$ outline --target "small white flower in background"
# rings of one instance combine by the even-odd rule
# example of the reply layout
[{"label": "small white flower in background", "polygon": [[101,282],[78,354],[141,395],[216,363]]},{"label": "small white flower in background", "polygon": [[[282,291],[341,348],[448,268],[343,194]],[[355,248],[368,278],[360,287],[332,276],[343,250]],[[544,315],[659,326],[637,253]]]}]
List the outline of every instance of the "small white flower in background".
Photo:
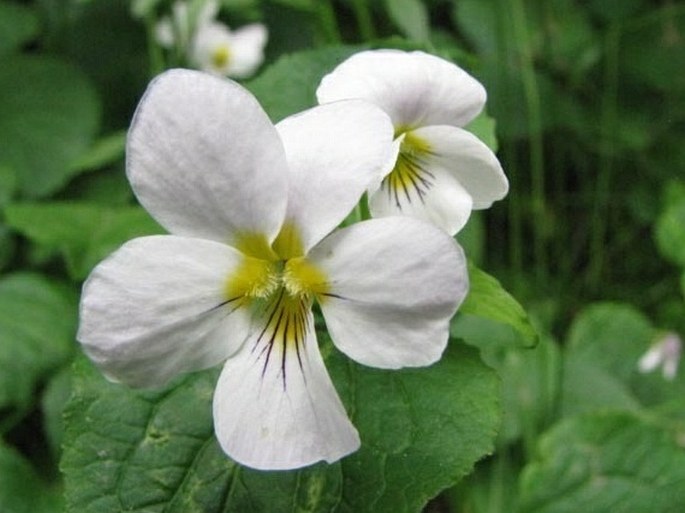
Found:
[{"label": "small white flower in background", "polygon": [[486,209],[496,200],[502,199],[508,191],[508,182],[496,157],[490,149],[474,135],[462,128],[480,113],[486,101],[486,92],[478,81],[456,65],[445,60],[419,51],[407,52],[396,50],[374,50],[356,53],[323,78],[316,94],[320,104],[351,98],[365,99],[378,105],[391,117],[399,150],[398,159],[389,167],[387,176],[369,189],[369,208],[374,217],[403,214],[430,221],[453,235],[466,224],[472,209]]},{"label": "small white flower in background", "polygon": [[676,333],[670,332],[663,335],[656,340],[649,349],[640,359],[638,363],[638,368],[640,372],[645,373],[653,371],[661,366],[664,379],[672,380],[676,377],[682,349],[682,341]]},{"label": "small white flower in background", "polygon": [[464,253],[451,237],[432,225],[405,217],[374,219],[336,230],[391,156],[393,129],[387,114],[368,102],[352,100],[316,107],[273,125],[252,95],[236,83],[196,71],[172,69],[152,81],[135,114],[127,142],[127,174],[139,202],[172,234],[132,239],[95,268],[83,286],[78,337],[88,355],[110,379],[136,386],[159,386],[180,373],[207,368],[225,362],[213,398],[215,432],[223,450],[237,462],[259,469],[291,469],[324,460],[332,462],[358,449],[360,441],[331,382],[318,347],[311,306],[318,302],[333,342],[346,355],[363,364],[383,368],[426,366],[438,360],[446,346],[450,319],[467,293],[468,283]]},{"label": "small white flower in background", "polygon": [[170,48],[177,46],[184,50],[190,65],[197,68],[214,74],[236,78],[246,78],[253,74],[264,60],[264,50],[268,37],[268,31],[263,24],[255,23],[233,30],[216,19],[219,9],[219,3],[211,0],[204,3],[196,15],[192,17],[189,6],[186,2],[178,1],[172,6],[172,16],[164,18],[156,25],[156,39],[163,47]]},{"label": "small white flower in background", "polygon": [[246,78],[254,73],[264,59],[264,47],[267,41],[267,31],[264,25],[256,23],[244,26],[232,32],[227,26],[217,22],[213,22],[200,27],[190,47],[190,59],[192,64],[202,70],[224,76],[239,78]]}]

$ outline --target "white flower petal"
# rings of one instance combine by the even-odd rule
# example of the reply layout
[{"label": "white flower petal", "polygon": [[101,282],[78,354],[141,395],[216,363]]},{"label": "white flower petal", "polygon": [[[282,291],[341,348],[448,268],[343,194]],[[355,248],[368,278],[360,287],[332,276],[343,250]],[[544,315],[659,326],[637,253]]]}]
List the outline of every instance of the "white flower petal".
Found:
[{"label": "white flower petal", "polygon": [[679,359],[667,359],[663,362],[662,373],[663,377],[668,380],[674,380],[677,375],[677,372],[679,364]]},{"label": "white flower petal", "polygon": [[433,224],[439,227],[449,234],[454,236],[466,223],[470,216],[473,203],[470,195],[451,173],[439,168],[432,168],[424,178],[425,182],[416,181],[415,186],[399,187],[391,181],[384,181],[380,188],[369,196],[369,208],[372,216],[377,218],[400,215],[413,217]]},{"label": "white flower petal", "polygon": [[230,55],[227,73],[228,76],[239,78],[244,78],[253,74],[264,60],[264,48],[266,44],[268,36],[267,28],[262,24],[254,23],[242,27],[236,30],[231,34],[230,47]]},{"label": "white flower petal", "polygon": [[90,357],[109,378],[135,386],[159,386],[180,373],[206,368],[222,362],[240,346],[248,333],[250,320],[247,312],[226,303],[226,279],[241,261],[242,255],[228,246],[211,241],[171,236],[150,236],[131,240],[95,268],[84,285],[80,308],[80,325],[77,337]]},{"label": "white flower petal", "polygon": [[290,172],[288,207],[286,219],[298,227],[306,251],[330,232],[349,214],[370,184],[379,181],[397,150],[393,142],[393,128],[387,115],[369,102],[352,100],[323,105],[287,118],[276,125],[286,151]]},{"label": "white flower petal", "polygon": [[437,228],[421,221],[404,217],[389,217],[358,223],[338,231],[325,239],[310,252],[308,258],[330,278],[330,293],[321,298],[321,306],[331,338],[337,347],[354,360],[373,367],[390,368],[425,366],[438,360],[446,346],[450,319],[467,294],[468,278],[464,253],[453,239]]},{"label": "white flower petal", "polygon": [[426,163],[428,167],[439,166],[451,173],[473,198],[473,209],[482,209],[490,207],[494,201],[504,198],[508,192],[509,184],[502,168],[496,156],[486,145],[470,132],[459,128],[447,126],[431,126],[418,129],[411,133],[423,140],[427,141],[431,149],[431,154],[426,157]]},{"label": "white flower petal", "polygon": [[162,74],[151,83],[136,112],[127,141],[127,174],[138,199],[157,221],[174,234],[199,237],[231,243],[238,234],[261,234],[271,241],[280,229],[286,205],[287,171],[285,156],[278,134],[265,113],[251,94],[235,83],[195,71],[185,70],[171,70]]},{"label": "white flower petal", "polygon": [[323,79],[317,91],[317,98],[320,103],[352,98],[362,98],[377,104],[390,115],[396,128],[411,129],[421,126],[445,124],[459,126],[465,125],[481,111],[486,99],[486,92],[478,81],[459,67],[443,59],[419,51],[407,52],[396,50],[372,50],[357,53],[342,63]]},{"label": "white flower petal", "polygon": [[219,379],[214,397],[214,420],[216,435],[224,451],[234,460],[249,467],[266,470],[293,469],[309,465],[321,460],[333,462],[358,449],[360,444],[358,434],[350,422],[325,368],[317,344],[311,312],[307,312],[306,319],[309,328],[305,337],[300,341],[298,350],[290,346],[284,357],[282,343],[277,336],[272,346],[267,337],[255,337],[247,342],[239,353],[227,361]]},{"label": "white flower petal", "polygon": [[638,362],[638,367],[640,372],[643,373],[651,372],[661,365],[664,359],[663,354],[660,348],[656,345],[654,345],[643,355]]}]

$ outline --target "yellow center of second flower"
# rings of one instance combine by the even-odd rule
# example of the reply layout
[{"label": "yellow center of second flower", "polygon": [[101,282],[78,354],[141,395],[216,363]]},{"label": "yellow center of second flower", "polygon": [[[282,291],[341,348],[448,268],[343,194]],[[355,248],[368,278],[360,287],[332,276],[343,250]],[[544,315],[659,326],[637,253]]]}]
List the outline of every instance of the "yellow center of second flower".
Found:
[{"label": "yellow center of second flower", "polygon": [[231,53],[228,46],[222,45],[215,48],[211,55],[211,60],[214,67],[218,69],[222,69],[226,67],[229,62],[231,57]]},{"label": "yellow center of second flower", "polygon": [[385,190],[390,200],[395,203],[397,208],[402,209],[403,202],[410,203],[415,200],[424,203],[424,197],[433,184],[435,176],[427,169],[427,158],[433,154],[431,145],[425,140],[411,131],[400,131],[396,131],[396,136],[404,136],[401,143],[397,160],[393,169],[382,181],[381,189]]}]

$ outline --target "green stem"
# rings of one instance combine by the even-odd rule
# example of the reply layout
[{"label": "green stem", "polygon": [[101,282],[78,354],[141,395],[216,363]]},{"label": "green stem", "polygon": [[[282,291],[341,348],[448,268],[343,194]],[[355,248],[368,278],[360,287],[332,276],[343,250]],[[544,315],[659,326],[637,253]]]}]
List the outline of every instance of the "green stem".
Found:
[{"label": "green stem", "polygon": [[317,0],[315,3],[315,7],[319,20],[325,44],[335,44],[343,42],[337,22],[334,9],[331,0]]},{"label": "green stem", "polygon": [[150,76],[153,77],[164,71],[165,67],[164,58],[161,47],[157,42],[155,33],[157,20],[152,12],[145,17],[146,37],[147,51],[149,63]]},{"label": "green stem", "polygon": [[518,54],[521,61],[522,82],[525,96],[530,143],[531,187],[533,222],[533,247],[536,275],[538,283],[542,283],[548,273],[548,267],[545,243],[547,230],[546,220],[544,161],[541,108],[537,81],[535,73],[532,50],[527,25],[525,7],[522,0],[511,0],[511,21]]},{"label": "green stem", "polygon": [[[508,216],[508,248],[509,266],[517,283],[510,282],[510,286],[514,286],[514,292],[518,292],[518,280],[522,277],[523,265],[523,219],[521,195],[521,188],[519,182],[519,174],[516,165],[518,157],[515,145],[508,141],[502,140],[500,148],[502,159],[506,164],[506,169],[510,184],[510,191],[507,198]],[[496,30],[496,79],[498,84],[505,84],[507,80],[506,70],[508,66],[508,55],[510,51],[507,34],[510,29],[510,21],[506,11],[506,0],[501,0],[496,11],[505,15],[495,16]],[[511,98],[507,95],[502,95],[505,109],[514,107],[509,105]]]},{"label": "green stem", "polygon": [[[516,151],[510,143],[502,148],[502,152],[505,162],[509,163],[508,171],[511,190],[508,200],[509,233],[508,237],[510,265],[513,271],[513,276],[518,280],[521,278],[523,270],[523,221],[521,197],[519,192],[520,188],[518,182],[518,171],[515,166],[517,159]],[[518,281],[515,285],[518,292]]]},{"label": "green stem", "polygon": [[505,505],[504,483],[506,478],[506,469],[508,465],[508,447],[503,444],[499,449],[495,455],[490,474],[487,511],[491,513],[499,513],[503,511],[505,507],[510,505]]},{"label": "green stem", "polygon": [[591,288],[596,291],[600,287],[604,268],[605,240],[608,226],[609,208],[611,197],[611,186],[613,171],[613,138],[616,130],[617,120],[618,60],[620,37],[620,27],[617,22],[610,26],[606,35],[605,46],[605,56],[604,79],[600,125],[600,151],[599,162],[593,206],[590,238],[590,255],[592,255],[588,276]]},{"label": "green stem", "polygon": [[368,41],[374,39],[376,35],[372,20],[371,12],[369,8],[369,2],[366,0],[353,0],[353,7],[360,35],[363,41]]}]

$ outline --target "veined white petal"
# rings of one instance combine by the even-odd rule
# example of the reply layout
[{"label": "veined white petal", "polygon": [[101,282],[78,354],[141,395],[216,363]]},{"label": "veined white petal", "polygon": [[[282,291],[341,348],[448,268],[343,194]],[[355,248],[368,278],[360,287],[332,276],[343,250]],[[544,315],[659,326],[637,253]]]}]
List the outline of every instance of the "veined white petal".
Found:
[{"label": "veined white petal", "polygon": [[311,251],[308,258],[330,278],[330,293],[323,296],[320,303],[331,338],[337,347],[354,360],[373,367],[390,368],[425,366],[438,360],[447,344],[450,319],[467,294],[468,278],[464,253],[454,240],[438,228],[421,221],[404,217],[390,217],[358,223],[333,233]]},{"label": "veined white petal", "polygon": [[444,124],[462,126],[477,116],[484,106],[487,94],[481,84],[464,70],[448,61],[420,51],[408,52],[397,50],[370,50],[353,55],[324,77],[316,93],[320,104],[343,99],[360,98],[368,100],[378,105],[390,115],[396,128],[411,129],[423,126]]},{"label": "veined white petal", "polygon": [[388,161],[397,153],[397,147],[393,143],[393,128],[387,115],[377,107],[365,101],[351,100],[332,103],[317,107],[287,118],[276,124],[286,151],[290,172],[288,207],[286,219],[298,227],[306,251],[334,229],[352,210],[370,184],[379,181],[386,169]]},{"label": "veined white petal", "polygon": [[262,24],[258,23],[254,23],[242,27],[232,32],[230,42],[230,56],[226,75],[238,78],[245,78],[253,74],[264,60],[264,48],[267,42],[268,34],[267,28]]},{"label": "veined white petal", "polygon": [[456,127],[446,126],[431,126],[418,129],[412,132],[417,137],[427,142],[431,149],[430,154],[425,156],[426,164],[429,168],[440,167],[452,175],[457,180],[473,199],[473,209],[482,209],[490,207],[494,201],[504,198],[508,192],[509,184],[502,168],[496,156],[483,142],[470,132]]},{"label": "veined white petal", "polygon": [[162,74],[152,82],[139,105],[129,132],[127,146],[127,174],[138,199],[157,221],[174,234],[199,237],[231,243],[237,235],[258,233],[272,240],[279,231],[285,213],[287,190],[287,166],[284,151],[277,132],[255,98],[238,84],[196,71],[186,70],[171,70]]},{"label": "veined white petal", "polygon": [[350,422],[325,368],[317,344],[311,311],[306,311],[304,322],[308,325],[298,342],[284,348],[283,338],[268,332],[260,338],[261,332],[249,339],[240,351],[226,362],[215,391],[213,412],[216,435],[224,451],[234,460],[249,467],[266,470],[293,469],[309,465],[321,460],[333,462],[358,449],[360,444],[357,432]]},{"label": "veined white petal", "polygon": [[469,193],[451,173],[441,168],[436,167],[414,170],[415,176],[402,178],[395,180],[389,177],[384,180],[379,189],[369,195],[369,208],[372,216],[376,218],[401,215],[413,217],[433,224],[439,227],[452,236],[462,229],[470,217],[473,201]]},{"label": "veined white petal", "polygon": [[173,236],[150,236],[131,240],[97,266],[84,284],[80,307],[80,324],[77,337],[88,355],[109,378],[135,386],[159,386],[180,373],[202,369],[219,364],[239,348],[249,331],[250,319],[246,309],[238,309],[226,296],[226,282],[231,273],[242,260],[242,255],[231,247],[211,241]]}]

